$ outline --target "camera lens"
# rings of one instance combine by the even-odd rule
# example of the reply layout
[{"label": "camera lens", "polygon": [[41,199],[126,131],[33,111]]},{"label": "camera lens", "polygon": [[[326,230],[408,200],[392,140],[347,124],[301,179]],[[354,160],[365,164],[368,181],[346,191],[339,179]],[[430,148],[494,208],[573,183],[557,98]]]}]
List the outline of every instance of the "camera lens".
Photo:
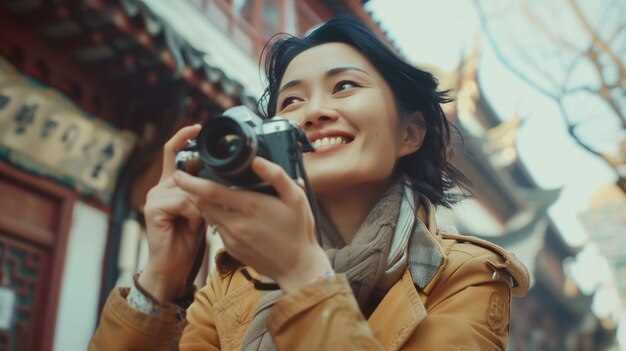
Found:
[{"label": "camera lens", "polygon": [[223,176],[238,173],[247,167],[256,153],[256,146],[257,142],[256,135],[250,126],[239,122],[232,118],[225,116],[221,116],[212,119],[206,122],[197,138],[198,142],[198,151],[203,162],[216,173]]},{"label": "camera lens", "polygon": [[221,159],[225,159],[231,157],[236,153],[240,140],[240,136],[236,134],[225,134],[213,145],[214,149],[209,151],[209,153],[213,154],[216,158]]}]

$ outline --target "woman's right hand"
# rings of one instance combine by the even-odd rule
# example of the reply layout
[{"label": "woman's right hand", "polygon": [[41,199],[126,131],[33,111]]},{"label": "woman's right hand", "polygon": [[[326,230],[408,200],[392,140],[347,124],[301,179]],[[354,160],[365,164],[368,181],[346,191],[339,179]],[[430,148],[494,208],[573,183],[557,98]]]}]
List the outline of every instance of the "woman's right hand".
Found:
[{"label": "woman's right hand", "polygon": [[181,129],[164,145],[164,152],[162,173],[158,184],[148,192],[144,209],[149,250],[148,262],[139,277],[139,285],[161,303],[168,303],[184,293],[186,280],[196,256],[199,246],[204,240],[202,225],[204,225],[201,213],[196,205],[197,199],[177,186],[172,177],[176,169],[176,153],[183,148],[188,139],[195,138],[201,129],[201,125],[193,125]]}]

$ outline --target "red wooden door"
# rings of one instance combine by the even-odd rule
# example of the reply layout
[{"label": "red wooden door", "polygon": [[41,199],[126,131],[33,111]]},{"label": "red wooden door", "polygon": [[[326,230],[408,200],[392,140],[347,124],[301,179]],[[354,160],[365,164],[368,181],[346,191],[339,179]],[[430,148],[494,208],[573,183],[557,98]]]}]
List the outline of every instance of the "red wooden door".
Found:
[{"label": "red wooden door", "polygon": [[62,271],[70,224],[72,207],[75,200],[74,193],[55,183],[18,170],[4,161],[0,161],[0,316],[6,320],[0,322],[0,350],[50,350],[52,346]]}]

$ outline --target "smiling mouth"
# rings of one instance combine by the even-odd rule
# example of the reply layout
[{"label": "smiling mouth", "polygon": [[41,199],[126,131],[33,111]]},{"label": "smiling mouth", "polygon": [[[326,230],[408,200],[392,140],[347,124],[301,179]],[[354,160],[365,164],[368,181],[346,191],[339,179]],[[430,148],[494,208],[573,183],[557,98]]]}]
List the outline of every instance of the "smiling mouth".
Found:
[{"label": "smiling mouth", "polygon": [[340,136],[335,136],[337,137],[325,137],[312,141],[312,144],[316,149],[320,147],[335,145],[345,144],[349,143],[353,140],[352,139]]}]

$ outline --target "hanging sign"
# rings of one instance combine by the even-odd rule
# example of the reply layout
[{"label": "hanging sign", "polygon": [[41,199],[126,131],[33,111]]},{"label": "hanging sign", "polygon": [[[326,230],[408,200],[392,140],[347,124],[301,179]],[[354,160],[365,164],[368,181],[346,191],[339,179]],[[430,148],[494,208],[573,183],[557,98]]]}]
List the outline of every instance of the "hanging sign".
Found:
[{"label": "hanging sign", "polygon": [[87,115],[54,90],[35,86],[16,75],[6,71],[0,73],[0,156],[30,171],[54,178],[74,188],[80,193],[94,196],[105,202],[109,202],[121,167],[129,156],[135,144],[136,137],[131,132],[118,130],[98,119]]}]

